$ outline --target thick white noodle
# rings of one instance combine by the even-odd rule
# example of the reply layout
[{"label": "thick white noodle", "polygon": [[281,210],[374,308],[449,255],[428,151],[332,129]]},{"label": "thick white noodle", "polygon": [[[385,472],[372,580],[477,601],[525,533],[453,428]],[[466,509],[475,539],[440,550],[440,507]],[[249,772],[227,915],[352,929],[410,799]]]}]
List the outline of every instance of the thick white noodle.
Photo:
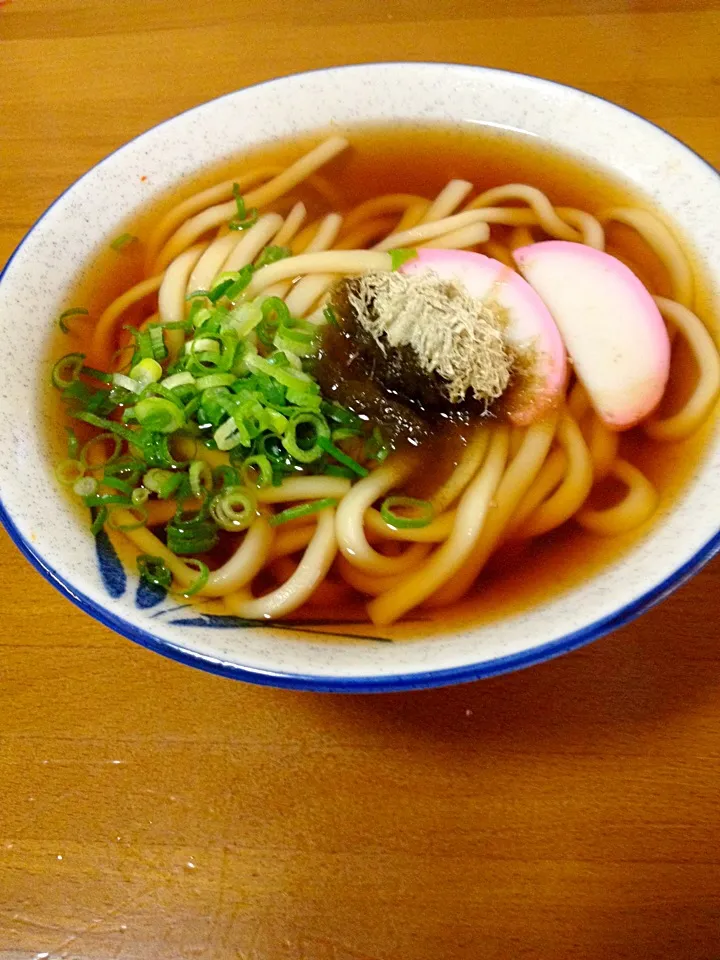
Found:
[{"label": "thick white noodle", "polygon": [[337,545],[335,535],[335,511],[331,508],[322,511],[318,516],[317,527],[297,569],[281,586],[262,597],[254,598],[245,590],[225,598],[226,609],[234,615],[250,619],[270,619],[289,614],[305,603],[328,573],[337,553]]}]

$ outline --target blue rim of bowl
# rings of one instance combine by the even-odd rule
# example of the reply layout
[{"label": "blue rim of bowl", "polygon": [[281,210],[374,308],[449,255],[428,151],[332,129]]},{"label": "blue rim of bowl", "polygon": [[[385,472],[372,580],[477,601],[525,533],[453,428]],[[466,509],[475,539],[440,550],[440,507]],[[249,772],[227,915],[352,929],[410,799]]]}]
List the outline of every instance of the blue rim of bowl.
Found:
[{"label": "blue rim of bowl", "polygon": [[[328,693],[355,693],[398,692],[453,685],[496,676],[545,662],[584,646],[625,625],[660,602],[685,583],[720,551],[720,530],[664,580],[615,612],[586,626],[523,652],[454,668],[394,675],[340,677],[285,673],[239,665],[194,652],[157,637],[125,620],[73,587],[36,552],[19,530],[0,499],[0,520],[14,544],[37,571],[65,597],[100,623],[141,646],[181,663],[224,677],[260,685]],[[470,64],[426,61],[383,61],[322,68],[271,79],[223,95],[179,113],[130,139],[95,164],[62,192],[43,212],[17,246],[0,272],[0,284],[22,247],[60,200],[95,169],[137,140],[179,118],[241,92],[317,73],[358,70],[391,66],[434,67],[448,66],[495,75],[510,75],[543,85],[569,90],[589,98],[602,101],[656,129],[679,144],[720,178],[720,173],[705,159],[681,140],[639,114],[607,99],[569,85],[523,73]]]}]

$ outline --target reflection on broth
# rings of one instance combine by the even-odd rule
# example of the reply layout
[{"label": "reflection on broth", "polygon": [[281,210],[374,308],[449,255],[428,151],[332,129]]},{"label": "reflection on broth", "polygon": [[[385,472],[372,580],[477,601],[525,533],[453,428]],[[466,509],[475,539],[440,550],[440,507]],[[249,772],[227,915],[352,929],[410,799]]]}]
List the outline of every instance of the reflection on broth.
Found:
[{"label": "reflection on broth", "polygon": [[[97,529],[106,528],[123,558],[150,582],[184,593],[205,612],[255,619],[306,618],[385,636],[414,637],[515,612],[581,582],[630,546],[670,505],[702,455],[720,382],[718,355],[704,324],[701,282],[668,226],[639,195],[592,166],[527,139],[470,128],[361,128],[274,145],[210,171],[147,209],[88,267],[68,306],[89,311],[68,315],[53,347],[52,446],[60,478]],[[593,342],[583,321],[590,317],[615,332]],[[602,359],[616,349],[618,367]]]}]

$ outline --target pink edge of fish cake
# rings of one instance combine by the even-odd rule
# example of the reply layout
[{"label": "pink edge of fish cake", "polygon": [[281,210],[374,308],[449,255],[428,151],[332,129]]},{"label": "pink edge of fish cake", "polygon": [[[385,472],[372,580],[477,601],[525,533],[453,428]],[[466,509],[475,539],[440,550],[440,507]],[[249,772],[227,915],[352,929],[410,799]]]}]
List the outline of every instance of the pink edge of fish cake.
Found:
[{"label": "pink edge of fish cake", "polygon": [[649,415],[660,402],[668,380],[670,364],[670,343],[663,319],[651,295],[631,270],[615,257],[582,244],[563,241],[547,241],[517,249],[513,255],[522,273],[544,301],[554,318],[579,378],[587,390],[594,408],[606,425],[615,430],[629,429]]},{"label": "pink edge of fish cake", "polygon": [[529,357],[529,369],[524,370],[524,381],[511,396],[507,415],[512,422],[523,427],[539,420],[556,405],[565,388],[567,379],[567,358],[562,338],[552,315],[534,289],[519,274],[499,261],[479,253],[441,249],[421,248],[416,257],[403,264],[401,271],[409,275],[431,270],[443,279],[457,281],[473,298],[497,302],[507,313],[509,325],[505,332],[506,340],[519,356]]}]

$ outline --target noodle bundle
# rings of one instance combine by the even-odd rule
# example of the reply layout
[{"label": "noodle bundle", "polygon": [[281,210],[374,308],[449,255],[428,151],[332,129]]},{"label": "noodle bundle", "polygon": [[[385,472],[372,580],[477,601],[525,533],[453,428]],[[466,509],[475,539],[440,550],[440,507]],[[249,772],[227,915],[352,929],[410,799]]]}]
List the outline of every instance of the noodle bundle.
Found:
[{"label": "noodle bundle", "polygon": [[[567,241],[603,252],[612,222],[634,232],[663,266],[672,297],[654,296],[672,343],[672,364],[681,352],[693,362],[692,382],[675,405],[664,402],[633,430],[659,444],[684,440],[709,420],[720,391],[720,359],[711,335],[693,309],[695,292],[691,264],[669,228],[648,210],[617,206],[594,215],[576,207],[558,206],[532,184],[513,183],[479,192],[470,180],[452,179],[434,197],[408,192],[374,196],[352,208],[311,212],[296,189],[316,177],[325,205],[339,194],[331,177],[319,179],[318,171],[348,149],[348,140],[334,135],[288,166],[264,164],[180,201],[155,224],[146,243],[144,275],[103,310],[83,347],[82,359],[58,385],[82,401],[86,444],[66,461],[81,464],[71,478],[74,490],[93,510],[95,529],[104,526],[134,546],[145,578],[218,611],[249,619],[284,618],[306,606],[361,598],[373,623],[386,626],[422,607],[453,605],[482,583],[483,568],[499,549],[544,536],[571,521],[595,536],[612,537],[640,528],[656,513],[660,495],[649,478],[623,451],[622,438],[600,418],[580,380],[571,375],[561,401],[540,420],[523,427],[491,414],[467,424],[433,490],[422,486],[427,467],[422,445],[385,444],[338,420],[325,437],[318,425],[329,396],[311,401],[306,353],[291,346],[331,322],[337,282],[395,268],[399,247],[478,251],[516,270],[512,252],[546,240]],[[226,349],[222,332],[203,333],[196,323],[225,302],[251,346],[242,375],[267,376],[268,353],[258,334],[269,317],[288,316],[283,366],[288,399],[267,410],[242,397],[243,414],[215,422],[203,389],[229,409],[236,369],[222,371],[212,358]],[[296,423],[293,467],[276,476],[271,444],[259,452],[235,440],[254,416],[258,423]],[[111,414],[78,385],[99,382],[137,394]],[[313,423],[326,473],[303,470],[303,430]],[[193,451],[184,457],[171,429],[177,397],[186,425],[192,403],[198,429],[184,437]],[[151,450],[148,425],[171,439]],[[141,395],[136,389],[139,366],[148,373]],[[609,482],[620,492],[614,499],[602,495]],[[206,539],[209,518],[221,538]],[[132,465],[143,461],[144,473],[132,476]],[[195,356],[194,374],[181,367]],[[121,413],[129,405],[138,419]],[[174,482],[187,475],[187,489]],[[422,487],[422,497],[406,496]]]}]

